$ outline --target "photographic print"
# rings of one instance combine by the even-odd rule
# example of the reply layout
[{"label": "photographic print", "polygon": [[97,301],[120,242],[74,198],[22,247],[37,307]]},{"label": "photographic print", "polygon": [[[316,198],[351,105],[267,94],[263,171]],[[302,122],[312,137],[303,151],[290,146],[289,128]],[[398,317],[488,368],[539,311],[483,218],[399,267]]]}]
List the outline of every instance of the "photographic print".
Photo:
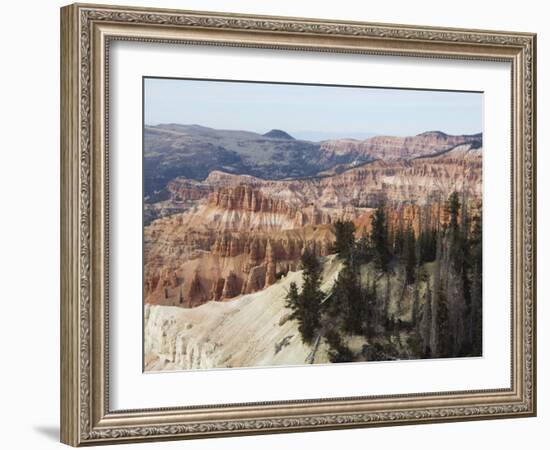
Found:
[{"label": "photographic print", "polygon": [[459,91],[144,77],[143,82],[143,332],[144,371],[154,371],[279,366],[482,356],[482,291],[483,93]]}]

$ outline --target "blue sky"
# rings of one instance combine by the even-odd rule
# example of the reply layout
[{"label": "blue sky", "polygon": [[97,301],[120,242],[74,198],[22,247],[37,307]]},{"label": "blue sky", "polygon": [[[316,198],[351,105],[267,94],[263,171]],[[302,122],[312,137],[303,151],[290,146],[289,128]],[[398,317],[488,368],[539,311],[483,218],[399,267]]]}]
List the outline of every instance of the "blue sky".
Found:
[{"label": "blue sky", "polygon": [[162,123],[196,124],[219,129],[237,129],[264,133],[274,128],[284,130],[298,138],[316,140],[340,137],[364,138],[373,134],[402,136],[419,134],[425,131],[438,130],[450,134],[471,134],[481,132],[483,120],[483,94],[479,93],[350,87],[342,87],[214,81],[145,78],[145,124],[152,125]]}]

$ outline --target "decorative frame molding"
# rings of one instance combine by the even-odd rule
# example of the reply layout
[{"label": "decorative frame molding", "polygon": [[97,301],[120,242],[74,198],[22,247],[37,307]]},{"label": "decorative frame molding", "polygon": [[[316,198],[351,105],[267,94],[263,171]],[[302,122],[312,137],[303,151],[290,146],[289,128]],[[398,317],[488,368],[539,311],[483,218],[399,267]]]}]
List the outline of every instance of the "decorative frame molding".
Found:
[{"label": "decorative frame molding", "polygon": [[[319,430],[327,429],[528,416],[536,415],[536,210],[536,134],[535,130],[536,38],[535,34],[304,19],[77,4],[61,8],[61,441],[74,446],[135,441]],[[511,389],[316,400],[131,411],[110,411],[108,404],[108,297],[107,239],[108,219],[108,122],[107,99],[109,43],[113,40],[129,40],[229,46],[459,59],[508,61],[512,66],[512,203],[512,384]]]}]

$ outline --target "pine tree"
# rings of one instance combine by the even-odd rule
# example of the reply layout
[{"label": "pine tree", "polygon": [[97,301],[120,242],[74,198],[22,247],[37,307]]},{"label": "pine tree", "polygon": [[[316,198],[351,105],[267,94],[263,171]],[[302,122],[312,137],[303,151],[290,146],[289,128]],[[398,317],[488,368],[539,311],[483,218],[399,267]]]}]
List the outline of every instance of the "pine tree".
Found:
[{"label": "pine tree", "polygon": [[460,265],[458,269],[461,276],[462,303],[460,312],[461,314],[461,327],[458,338],[460,355],[465,356],[470,354],[472,350],[471,315],[472,315],[471,284],[472,259],[471,250],[472,243],[470,234],[471,230],[471,223],[467,208],[467,198],[463,192],[462,201],[461,222],[459,240],[460,238],[460,254],[459,263]]},{"label": "pine tree", "polygon": [[419,241],[419,259],[421,264],[427,262],[434,262],[436,255],[437,232],[433,229],[426,229],[421,231],[418,241]]},{"label": "pine tree", "polygon": [[438,303],[437,308],[437,315],[435,318],[437,326],[436,329],[438,345],[436,357],[446,357],[453,356],[450,351],[449,318],[449,314],[446,295],[441,289],[437,298]]},{"label": "pine tree", "polygon": [[406,247],[405,240],[405,235],[403,231],[402,224],[400,223],[397,228],[395,232],[393,242],[394,242],[393,247],[393,251],[394,255],[396,255],[403,256],[405,252]]},{"label": "pine tree", "polygon": [[422,318],[421,333],[423,345],[423,349],[424,357],[428,358],[432,356],[432,351],[431,347],[432,343],[432,295],[430,287],[429,280],[426,287],[425,302],[423,309]]},{"label": "pine tree", "polygon": [[406,280],[407,285],[413,284],[415,280],[416,260],[416,242],[414,230],[409,226],[406,233],[405,248],[405,258]]},{"label": "pine tree", "polygon": [[441,253],[441,233],[437,232],[436,251],[436,255],[434,267],[434,274],[432,305],[432,309],[431,318],[432,320],[430,336],[431,339],[430,344],[431,353],[433,357],[440,357],[440,345],[437,319],[439,315],[439,299],[441,291],[441,261],[442,257]]},{"label": "pine tree", "polygon": [[419,326],[419,318],[420,298],[420,294],[419,277],[416,277],[414,288],[414,295],[411,316],[412,325],[414,329],[418,330]]},{"label": "pine tree", "polygon": [[371,337],[375,335],[377,331],[383,324],[380,317],[383,317],[383,307],[381,306],[381,302],[377,294],[377,287],[376,280],[373,280],[371,284],[367,283],[367,291],[366,295],[367,299],[367,306],[368,310],[367,315],[367,337]]},{"label": "pine tree", "polygon": [[453,191],[450,195],[446,205],[446,211],[449,216],[449,226],[453,234],[458,230],[458,217],[460,209],[460,203],[458,193],[457,191]]},{"label": "pine tree", "polygon": [[290,319],[298,319],[299,315],[299,311],[301,310],[300,295],[297,286],[295,282],[290,282],[289,290],[286,296],[286,301],[285,306],[293,311],[290,315]]},{"label": "pine tree", "polygon": [[372,230],[371,237],[374,249],[374,258],[377,269],[382,271],[387,272],[391,255],[389,250],[388,239],[388,228],[384,203],[382,204],[375,210],[372,220]]},{"label": "pine tree", "polygon": [[334,245],[336,253],[342,258],[349,258],[354,249],[355,243],[355,239],[354,235],[355,231],[355,225],[350,221],[345,221],[339,220],[334,223],[335,244]]},{"label": "pine tree", "polygon": [[391,296],[391,281],[389,271],[386,275],[385,291],[383,309],[384,322],[386,325],[386,331],[389,331],[390,329],[388,325],[389,312]]},{"label": "pine tree", "polygon": [[471,344],[471,352],[472,356],[481,356],[482,352],[482,223],[480,217],[474,217],[471,241],[472,280],[471,297],[471,306],[469,326],[470,326]]},{"label": "pine tree", "polygon": [[362,264],[370,262],[372,258],[372,253],[370,239],[365,227],[361,231],[361,236],[357,244],[357,252],[356,250],[358,262]]},{"label": "pine tree", "polygon": [[324,295],[320,288],[321,282],[321,266],[316,256],[311,251],[306,251],[302,257],[301,262],[304,273],[303,275],[304,281],[301,295],[304,312],[304,321],[302,329],[302,334],[304,341],[310,343],[313,339],[315,330],[319,327],[320,305]]},{"label": "pine tree", "polygon": [[447,284],[447,296],[449,312],[449,351],[452,356],[467,355],[471,350],[471,341],[467,330],[470,319],[471,307],[471,285],[469,276],[470,262],[469,221],[466,208],[466,202],[464,194],[461,203],[457,192],[455,191],[450,196],[446,206],[449,216],[448,245],[448,256],[449,262]]},{"label": "pine tree", "polygon": [[306,250],[302,256],[301,261],[301,265],[303,272],[303,284],[302,291],[299,293],[295,283],[291,283],[286,299],[286,306],[292,310],[291,319],[297,320],[303,343],[311,343],[320,324],[320,306],[324,295],[320,288],[322,279],[320,263],[312,251]]},{"label": "pine tree", "polygon": [[344,328],[348,333],[361,334],[365,329],[367,317],[367,310],[366,297],[361,287],[357,272],[347,259],[343,268],[338,275],[338,277],[333,287],[333,297],[337,304],[342,305],[343,309]]},{"label": "pine tree", "polygon": [[303,253],[300,260],[300,264],[301,268],[304,272],[304,281],[306,281],[306,278],[315,281],[320,281],[321,273],[320,274],[321,267],[320,263],[314,252],[310,249],[306,248]]},{"label": "pine tree", "polygon": [[349,362],[353,361],[354,357],[353,352],[343,343],[340,335],[335,331],[329,331],[325,337],[326,340],[329,347],[328,354],[330,362],[334,363]]}]

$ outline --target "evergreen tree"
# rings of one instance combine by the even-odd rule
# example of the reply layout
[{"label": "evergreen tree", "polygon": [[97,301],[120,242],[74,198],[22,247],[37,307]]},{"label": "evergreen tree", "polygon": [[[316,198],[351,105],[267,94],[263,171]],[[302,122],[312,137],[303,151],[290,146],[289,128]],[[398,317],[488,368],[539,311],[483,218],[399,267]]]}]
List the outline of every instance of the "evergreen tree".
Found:
[{"label": "evergreen tree", "polygon": [[320,324],[320,306],[324,295],[320,288],[322,279],[321,274],[321,266],[315,254],[311,250],[306,250],[302,256],[301,261],[301,265],[303,272],[303,284],[302,291],[299,293],[295,283],[291,283],[289,291],[286,297],[286,306],[292,310],[291,319],[297,320],[303,343],[311,343]]},{"label": "evergreen tree", "polygon": [[467,249],[468,245],[467,240],[467,232],[466,225],[467,221],[465,215],[465,209],[462,207],[462,227],[459,227],[459,212],[461,208],[461,204],[458,197],[458,194],[455,190],[450,196],[446,206],[447,213],[449,214],[449,227],[448,231],[449,249],[449,258],[456,273],[461,276],[463,272],[464,266],[467,262]]},{"label": "evergreen tree", "polygon": [[335,252],[342,258],[349,258],[352,254],[355,244],[355,225],[350,221],[345,221],[339,220],[334,223],[335,242],[334,246],[335,248]]},{"label": "evergreen tree", "polygon": [[440,356],[440,347],[438,327],[438,323],[437,319],[439,316],[439,298],[441,291],[441,258],[442,260],[441,250],[442,244],[441,233],[437,232],[436,250],[436,254],[433,279],[434,279],[433,286],[432,309],[431,318],[432,320],[430,336],[430,347],[432,356],[436,357]]},{"label": "evergreen tree", "polygon": [[463,193],[462,204],[460,234],[459,236],[460,242],[458,265],[458,271],[461,276],[462,306],[461,310],[462,314],[462,328],[458,337],[460,346],[459,353],[464,356],[471,354],[472,348],[472,340],[473,336],[471,330],[472,305],[471,296],[472,259],[471,250],[472,245],[471,238],[471,221],[467,209],[467,201]]},{"label": "evergreen tree", "polygon": [[393,251],[394,255],[403,256],[405,251],[405,236],[403,231],[402,224],[400,223],[395,232],[394,237]]},{"label": "evergreen tree", "polygon": [[421,333],[423,345],[423,353],[425,358],[431,357],[432,353],[431,347],[432,341],[431,332],[432,334],[432,295],[429,283],[429,281],[426,288],[425,303],[423,309],[422,318]]},{"label": "evergreen tree", "polygon": [[471,296],[471,302],[470,321],[469,321],[471,337],[471,352],[472,356],[480,356],[482,352],[482,223],[480,217],[475,217],[473,221],[473,227],[471,241],[472,281]]},{"label": "evergreen tree", "polygon": [[372,231],[371,236],[374,253],[374,258],[377,269],[382,271],[387,272],[391,256],[388,243],[388,228],[384,203],[380,205],[375,211],[372,221]]},{"label": "evergreen tree", "polygon": [[366,305],[366,319],[365,333],[367,337],[371,337],[375,336],[377,328],[380,323],[380,319],[381,313],[376,291],[376,283],[374,280],[372,284],[367,283],[367,287],[365,290],[364,294]]},{"label": "evergreen tree", "polygon": [[452,356],[450,350],[449,321],[449,314],[446,295],[441,289],[437,299],[438,303],[437,308],[437,315],[435,318],[437,326],[436,331],[437,335],[438,347],[436,357],[447,357]]},{"label": "evergreen tree", "polygon": [[298,319],[299,315],[299,310],[301,309],[300,296],[297,286],[295,282],[290,282],[289,290],[286,296],[286,301],[285,306],[293,311],[290,315],[290,319]]},{"label": "evergreen tree", "polygon": [[460,202],[458,194],[455,190],[450,196],[446,206],[449,216],[448,245],[449,263],[447,285],[448,289],[447,296],[449,310],[450,352],[453,356],[466,355],[470,353],[472,345],[470,337],[469,326],[471,310],[470,256],[469,227],[469,221],[466,208],[466,202],[463,194],[462,202]]},{"label": "evergreen tree", "polygon": [[416,259],[416,242],[414,230],[409,226],[406,233],[405,252],[406,285],[411,285],[415,281]]},{"label": "evergreen tree", "polygon": [[371,245],[368,233],[367,234],[366,228],[362,228],[361,236],[357,244],[357,252],[356,250],[357,255],[358,263],[363,264],[370,262],[372,258],[372,254]]},{"label": "evergreen tree", "polygon": [[458,193],[457,191],[453,191],[450,195],[448,201],[446,205],[446,211],[449,216],[449,225],[451,232],[455,233],[458,229],[458,217],[460,209],[460,203]]},{"label": "evergreen tree", "polygon": [[436,230],[432,229],[427,229],[420,232],[419,240],[419,259],[420,264],[427,262],[433,262],[436,257],[436,252],[437,234]]},{"label": "evergreen tree", "polygon": [[334,301],[343,307],[343,325],[345,330],[350,333],[361,334],[365,329],[367,317],[367,308],[365,295],[361,287],[358,275],[354,268],[347,259],[343,268],[338,275],[338,277],[333,287],[333,293]]},{"label": "evergreen tree", "polygon": [[419,332],[419,319],[420,297],[420,285],[419,287],[420,282],[419,277],[416,277],[414,285],[414,295],[412,308],[411,315],[412,325],[415,330]]},{"label": "evergreen tree", "polygon": [[354,357],[352,352],[349,347],[344,344],[340,335],[335,331],[330,330],[327,334],[325,338],[329,347],[328,355],[330,362],[334,363],[349,362],[353,361]]},{"label": "evergreen tree", "polygon": [[304,273],[304,281],[310,280],[315,281],[320,281],[321,277],[321,265],[317,257],[314,252],[310,249],[306,248],[303,253],[300,260],[300,266]]},{"label": "evergreen tree", "polygon": [[389,272],[387,272],[385,278],[386,278],[385,283],[385,290],[383,308],[383,315],[386,331],[390,331],[391,329],[388,322],[391,296],[391,281]]}]

